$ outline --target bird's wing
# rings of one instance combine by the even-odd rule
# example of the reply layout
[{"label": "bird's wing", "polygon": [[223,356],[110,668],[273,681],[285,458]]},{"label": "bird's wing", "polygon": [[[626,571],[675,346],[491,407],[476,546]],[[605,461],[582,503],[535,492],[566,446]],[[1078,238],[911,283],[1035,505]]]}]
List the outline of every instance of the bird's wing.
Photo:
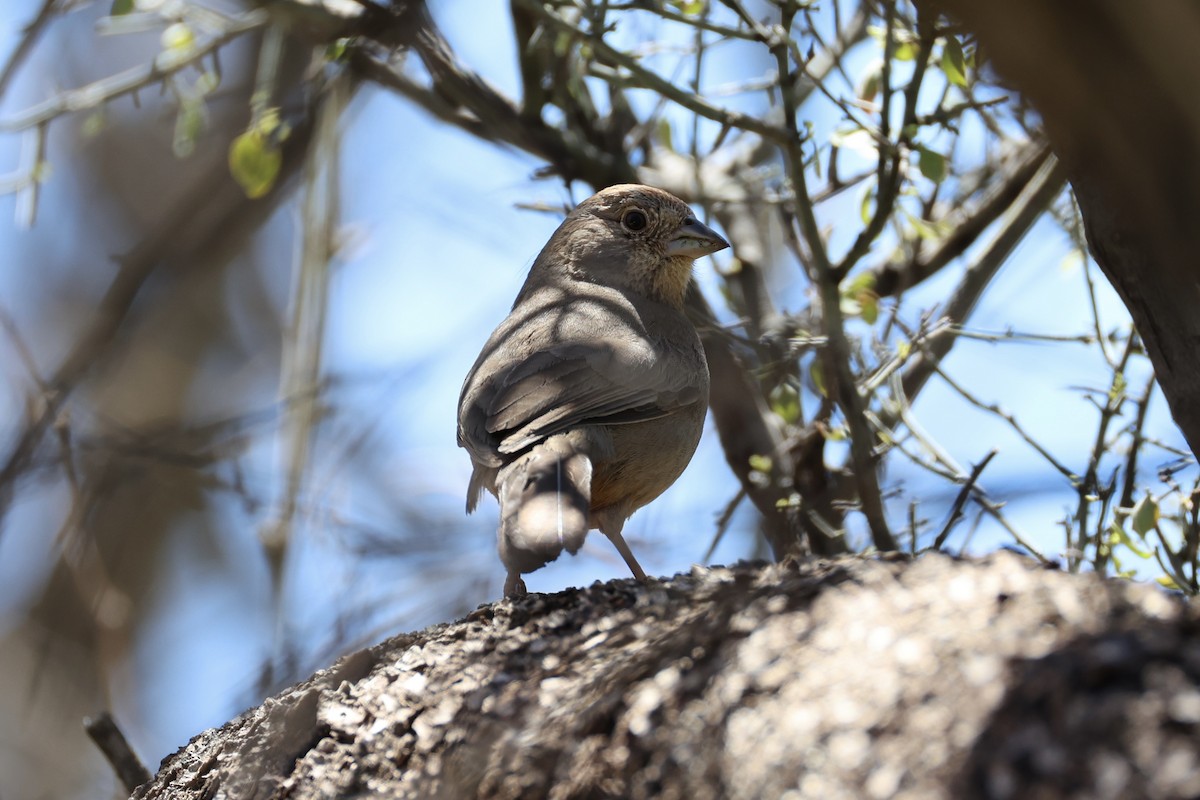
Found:
[{"label": "bird's wing", "polygon": [[584,424],[624,424],[662,417],[701,400],[702,376],[656,353],[649,340],[628,340],[561,343],[535,353],[495,376],[492,393],[478,399],[485,414],[485,430],[497,442],[500,453],[515,453],[544,438]]}]

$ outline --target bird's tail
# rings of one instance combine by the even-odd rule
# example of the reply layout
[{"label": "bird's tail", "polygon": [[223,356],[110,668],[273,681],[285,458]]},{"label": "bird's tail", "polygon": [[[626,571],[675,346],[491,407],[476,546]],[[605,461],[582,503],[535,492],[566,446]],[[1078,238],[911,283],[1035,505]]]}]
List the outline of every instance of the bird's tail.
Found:
[{"label": "bird's tail", "polygon": [[499,552],[512,580],[519,580],[519,574],[530,572],[557,558],[564,549],[573,554],[581,547],[588,530],[592,468],[591,460],[570,434],[560,434],[536,445],[500,472],[497,483],[501,510],[499,537]]}]

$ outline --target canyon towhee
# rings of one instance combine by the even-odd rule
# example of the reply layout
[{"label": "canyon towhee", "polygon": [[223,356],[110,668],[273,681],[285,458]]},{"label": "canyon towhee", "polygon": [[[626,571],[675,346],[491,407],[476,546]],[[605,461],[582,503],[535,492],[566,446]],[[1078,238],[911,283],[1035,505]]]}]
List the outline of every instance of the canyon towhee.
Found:
[{"label": "canyon towhee", "polygon": [[458,412],[458,444],[469,451],[474,467],[467,498],[467,513],[473,511],[484,488],[500,501],[499,554],[507,570],[505,595],[520,595],[526,591],[521,576],[557,558],[564,548],[574,555],[591,527],[597,528],[611,540],[637,578],[646,577],[620,533],[628,516],[663,492],[684,470],[698,444],[707,407],[709,376],[699,337],[682,309],[694,259],[729,247],[725,240],[695,218],[686,204],[667,192],[640,185],[618,185],[595,194],[569,214],[537,257],[510,313],[489,338],[463,385]]}]

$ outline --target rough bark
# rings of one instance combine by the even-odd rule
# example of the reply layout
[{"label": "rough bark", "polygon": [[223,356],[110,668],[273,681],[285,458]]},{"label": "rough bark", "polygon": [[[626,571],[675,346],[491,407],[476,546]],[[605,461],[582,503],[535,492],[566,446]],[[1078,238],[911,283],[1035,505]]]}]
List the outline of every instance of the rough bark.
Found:
[{"label": "rough bark", "polygon": [[552,798],[1009,798],[1180,798],[1200,795],[1200,612],[1153,588],[1042,569],[1006,552],[975,563],[934,555],[917,561],[846,558],[800,564],[703,569],[641,586],[630,580],[485,605],[460,621],[399,637],[353,655],[225,725],[201,734],[164,762],[155,780],[134,793],[135,798]]},{"label": "rough bark", "polygon": [[1095,259],[1126,304],[1144,342],[1173,415],[1194,453],[1200,453],[1200,272],[1200,107],[1194,97],[1200,74],[1200,7],[1188,0],[1157,0],[1151,3],[1131,3],[1120,0],[925,0],[921,6],[948,12],[978,38],[981,50],[1038,111],[1055,151],[1069,172]]}]

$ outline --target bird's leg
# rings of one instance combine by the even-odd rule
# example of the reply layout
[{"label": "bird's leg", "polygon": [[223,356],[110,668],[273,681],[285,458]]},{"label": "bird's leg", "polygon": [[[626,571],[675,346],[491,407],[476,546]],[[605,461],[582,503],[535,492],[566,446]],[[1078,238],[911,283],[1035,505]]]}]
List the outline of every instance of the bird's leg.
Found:
[{"label": "bird's leg", "polygon": [[610,522],[600,527],[601,532],[610,539],[630,569],[635,578],[645,581],[648,577],[637,561],[628,545],[621,535],[622,523],[614,523]]},{"label": "bird's leg", "polygon": [[525,596],[527,592],[526,586],[519,572],[513,572],[509,571],[507,575],[504,587],[504,596],[508,598],[517,598]]}]

